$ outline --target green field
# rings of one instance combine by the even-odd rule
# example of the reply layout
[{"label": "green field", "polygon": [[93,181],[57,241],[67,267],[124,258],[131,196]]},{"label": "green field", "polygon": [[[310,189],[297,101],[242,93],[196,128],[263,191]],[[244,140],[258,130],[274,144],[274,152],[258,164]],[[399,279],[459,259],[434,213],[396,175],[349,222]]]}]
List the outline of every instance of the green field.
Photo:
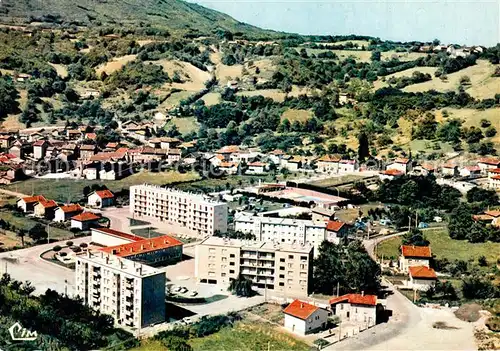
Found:
[{"label": "green field", "polygon": [[168,131],[172,125],[175,125],[180,133],[182,134],[186,134],[194,131],[194,132],[198,131],[200,126],[195,117],[184,117],[180,118],[173,118],[170,122],[165,125],[165,129]]},{"label": "green field", "polygon": [[[500,243],[494,243],[490,242],[482,243],[470,243],[466,241],[454,240],[449,237],[447,230],[439,229],[441,230],[434,230],[424,231],[425,236],[430,242],[432,253],[439,259],[447,259],[451,261],[456,260],[463,260],[467,261],[471,259],[477,260],[477,258],[483,255],[487,258],[488,262],[492,263],[496,261],[500,254]],[[401,244],[401,237],[396,237],[385,241],[377,246],[377,257],[396,258],[399,256],[399,248]]]},{"label": "green field", "polygon": [[272,182],[273,180],[272,175],[254,176],[243,176],[235,175],[233,176],[227,176],[223,178],[219,179],[205,179],[182,184],[176,185],[176,188],[186,191],[208,191],[210,192],[226,190],[229,188],[237,188],[241,186],[248,186],[252,184],[257,185],[259,179],[263,182]]},{"label": "green field", "polygon": [[174,171],[157,173],[145,172],[137,173],[123,179],[114,181],[86,180],[60,179],[56,180],[52,179],[33,179],[2,187],[6,189],[29,195],[33,194],[42,195],[57,202],[69,202],[76,201],[82,198],[83,194],[83,187],[95,184],[104,184],[112,191],[119,191],[122,189],[127,189],[133,185],[146,183],[158,185],[162,185],[177,182],[185,182],[198,179],[200,177],[195,173],[188,173],[182,174]]}]

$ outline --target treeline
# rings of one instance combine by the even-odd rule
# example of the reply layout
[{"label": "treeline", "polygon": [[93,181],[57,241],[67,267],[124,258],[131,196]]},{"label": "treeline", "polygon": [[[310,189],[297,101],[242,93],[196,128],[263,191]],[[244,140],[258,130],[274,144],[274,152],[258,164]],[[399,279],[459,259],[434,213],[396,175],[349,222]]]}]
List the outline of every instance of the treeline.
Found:
[{"label": "treeline", "polygon": [[201,51],[198,44],[185,40],[172,40],[174,41],[156,42],[150,43],[145,45],[138,50],[138,59],[142,61],[154,60],[158,60],[166,58],[177,59],[193,64],[196,67],[204,71],[207,71],[206,65],[211,65],[212,63],[209,56],[210,52],[209,50]]},{"label": "treeline", "polygon": [[243,64],[246,60],[258,57],[278,56],[283,54],[283,48],[281,45],[265,44],[252,45],[248,45],[236,44],[233,43],[229,44],[221,44],[219,48],[223,55],[220,61],[224,64],[230,66],[237,64]]},{"label": "treeline", "polygon": [[[6,331],[14,322],[18,322],[25,328],[32,331],[36,331],[39,335],[36,340],[31,342],[30,347],[34,343],[39,349],[62,350],[83,350],[100,349],[120,345],[125,348],[136,346],[138,343],[132,335],[124,330],[115,328],[113,318],[108,315],[101,314],[82,304],[81,300],[69,298],[49,289],[43,294],[37,297],[31,295],[35,289],[30,283],[13,280],[8,274],[4,274],[0,280],[0,308],[1,322],[6,324],[0,330]],[[8,349],[10,337],[2,337],[0,341],[0,346]]]},{"label": "treeline", "polygon": [[393,86],[398,89],[401,89],[407,86],[414,84],[422,83],[423,82],[432,80],[432,76],[430,74],[426,73],[425,74],[417,71],[414,71],[410,77],[402,76],[404,77],[392,77],[387,80],[387,83],[392,86]]},{"label": "treeline", "polygon": [[171,82],[171,80],[167,74],[160,65],[150,64],[145,64],[139,61],[132,61],[123,66],[120,70],[114,72],[107,77],[103,77],[107,87],[110,91],[118,88],[136,90],[145,86],[160,85],[164,83]]}]

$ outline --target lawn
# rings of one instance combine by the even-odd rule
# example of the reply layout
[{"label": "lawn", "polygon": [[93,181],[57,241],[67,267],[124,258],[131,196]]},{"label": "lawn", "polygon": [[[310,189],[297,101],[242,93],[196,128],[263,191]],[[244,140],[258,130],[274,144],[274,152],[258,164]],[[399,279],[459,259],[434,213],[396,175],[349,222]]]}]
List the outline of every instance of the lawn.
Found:
[{"label": "lawn", "polygon": [[312,112],[308,110],[288,109],[281,115],[281,120],[288,119],[288,121],[292,123],[293,122],[295,121],[304,122],[306,121],[313,116]]},{"label": "lawn", "polygon": [[188,173],[182,174],[174,171],[157,173],[145,172],[137,173],[123,179],[114,181],[86,180],[62,179],[32,179],[3,187],[3,188],[29,195],[31,194],[44,195],[47,199],[52,199],[58,202],[71,202],[78,201],[83,195],[83,187],[95,184],[104,184],[112,191],[119,191],[123,189],[127,189],[131,186],[146,183],[158,185],[163,185],[176,182],[186,182],[199,179],[198,173]]},{"label": "lawn", "polygon": [[223,178],[219,179],[205,179],[176,185],[176,188],[180,189],[184,191],[206,191],[210,192],[219,191],[225,190],[229,188],[235,188],[244,187],[253,184],[257,185],[259,178],[263,182],[272,182],[273,180],[272,175],[256,176],[243,176],[235,175],[233,176],[227,176]]},{"label": "lawn", "polygon": [[181,118],[174,118],[168,122],[165,126],[165,130],[169,130],[172,125],[175,125],[178,129],[181,134],[186,134],[194,131],[195,132],[199,130],[199,126],[200,126],[195,117],[183,117]]},{"label": "lawn", "polygon": [[[420,72],[426,74],[426,73],[430,74],[435,80],[434,74],[437,68],[435,67],[415,67],[409,69],[398,72],[385,76],[386,81],[393,77],[397,78],[404,77],[411,77],[414,72]],[[382,77],[379,77],[377,81],[374,82],[374,87],[375,89],[379,89],[383,87],[387,87],[388,83],[382,81]]]},{"label": "lawn", "polygon": [[355,175],[342,175],[342,176],[327,178],[315,181],[310,183],[310,184],[327,188],[334,187],[340,184],[342,184],[348,182],[352,182],[356,181],[361,180],[366,177]]},{"label": "lawn", "polygon": [[307,344],[294,338],[290,335],[282,333],[275,327],[269,324],[262,323],[238,322],[233,328],[224,328],[219,332],[203,338],[192,339],[188,343],[192,346],[193,350],[208,351],[222,351],[245,350],[253,351],[272,350],[286,350],[290,351],[294,350],[298,351],[311,349]]},{"label": "lawn", "polygon": [[280,102],[284,101],[286,95],[287,94],[278,89],[263,89],[261,90],[241,91],[236,94],[236,95],[243,96],[249,96],[247,97],[256,96],[261,96],[270,98],[274,100],[275,101]]},{"label": "lawn", "polygon": [[459,71],[447,75],[447,80],[445,81],[435,77],[430,81],[412,85],[406,87],[402,90],[409,92],[418,92],[427,91],[433,89],[441,92],[451,90],[456,90],[459,85],[459,81],[462,76],[468,76],[471,81],[471,86],[466,87],[466,91],[472,96],[479,99],[489,98],[493,98],[496,93],[498,93],[498,87],[500,83],[500,78],[495,78],[491,76],[495,68],[490,62],[483,60],[478,60],[476,65],[468,67]]},{"label": "lawn", "polygon": [[203,100],[206,106],[210,106],[215,105],[219,103],[221,99],[220,93],[212,92],[206,94],[200,99]]},{"label": "lawn", "polygon": [[96,68],[96,73],[99,78],[103,71],[104,72],[109,75],[119,70],[125,65],[130,62],[134,61],[136,59],[137,55],[127,55],[123,56],[114,58],[110,61],[101,65]]},{"label": "lawn", "polygon": [[[484,255],[490,263],[496,262],[500,252],[500,243],[494,243],[490,242],[482,243],[470,243],[466,241],[453,240],[449,236],[447,230],[434,230],[424,231],[425,236],[430,242],[432,253],[439,259],[447,259],[451,261],[456,260],[463,260],[467,261],[471,259],[475,260],[479,257]],[[395,258],[399,256],[399,247],[401,244],[401,238],[397,237],[385,241],[377,246],[377,257],[391,257]]]}]

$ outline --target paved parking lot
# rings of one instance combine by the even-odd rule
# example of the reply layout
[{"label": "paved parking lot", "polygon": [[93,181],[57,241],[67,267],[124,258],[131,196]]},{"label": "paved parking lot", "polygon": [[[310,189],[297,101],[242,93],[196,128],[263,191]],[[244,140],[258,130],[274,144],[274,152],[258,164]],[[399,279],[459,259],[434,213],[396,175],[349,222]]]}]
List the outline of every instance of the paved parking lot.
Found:
[{"label": "paved parking lot", "polygon": [[[49,288],[55,290],[60,293],[65,293],[67,287],[67,294],[72,296],[74,292],[75,275],[74,271],[54,263],[48,262],[40,258],[41,254],[50,249],[56,245],[64,246],[66,241],[61,242],[35,246],[30,248],[0,253],[0,274],[7,272],[14,279],[22,281],[29,280],[36,289],[34,294],[42,294]],[[90,237],[83,237],[85,238],[71,239],[76,246],[83,242],[90,243]]]}]

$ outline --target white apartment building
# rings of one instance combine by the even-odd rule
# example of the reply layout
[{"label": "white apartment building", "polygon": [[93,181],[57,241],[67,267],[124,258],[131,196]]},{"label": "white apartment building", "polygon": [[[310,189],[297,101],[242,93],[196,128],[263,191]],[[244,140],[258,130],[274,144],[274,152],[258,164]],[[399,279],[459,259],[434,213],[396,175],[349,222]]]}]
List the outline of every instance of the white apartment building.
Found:
[{"label": "white apartment building", "polygon": [[195,257],[195,275],[199,283],[217,284],[226,289],[232,280],[237,278],[240,273],[246,278],[252,281],[254,288],[265,290],[270,294],[277,291],[281,295],[296,297],[302,297],[307,296],[311,288],[310,281],[312,277],[313,261],[313,247],[308,245],[277,243],[247,240],[230,239],[217,237],[209,237],[196,246]]},{"label": "white apartment building", "polygon": [[255,235],[257,241],[274,242],[292,244],[311,244],[314,248],[314,256],[318,255],[320,245],[327,237],[326,233],[327,221],[302,220],[298,219],[273,217],[265,217],[255,216],[244,213],[236,213],[234,220],[234,230],[246,233],[251,233]]},{"label": "white apartment building", "polygon": [[130,187],[130,211],[134,216],[147,217],[161,221],[168,221],[175,222],[203,236],[212,235],[217,230],[223,233],[227,231],[227,221],[228,207],[226,203],[214,201],[206,196],[152,185],[139,185]]},{"label": "white apartment building", "polygon": [[77,294],[83,299],[85,304],[94,309],[112,316],[119,325],[135,328],[140,328],[165,321],[165,290],[166,278],[165,273],[149,266],[140,264],[133,261],[102,252],[89,252],[76,256],[76,280]]}]

